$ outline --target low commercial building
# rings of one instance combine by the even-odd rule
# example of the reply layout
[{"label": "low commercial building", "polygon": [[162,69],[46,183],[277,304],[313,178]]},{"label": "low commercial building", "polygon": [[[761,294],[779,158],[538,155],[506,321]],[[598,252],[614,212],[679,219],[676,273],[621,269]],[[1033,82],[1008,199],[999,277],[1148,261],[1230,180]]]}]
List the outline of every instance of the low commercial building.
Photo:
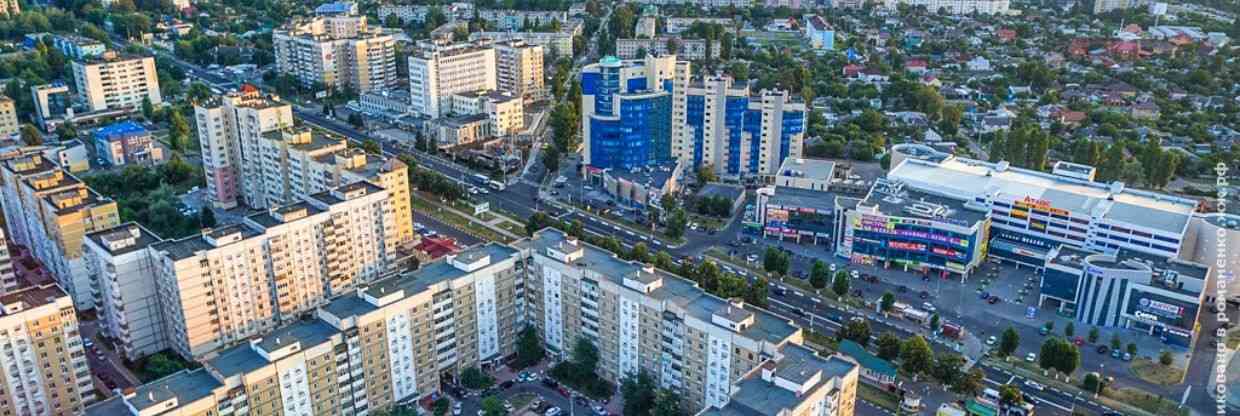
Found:
[{"label": "low commercial building", "polygon": [[361,94],[356,103],[355,111],[359,111],[368,115],[376,117],[381,117],[389,119],[397,119],[412,114],[413,110],[410,103],[411,98],[408,91],[397,89],[390,89],[376,92],[373,91]]},{"label": "low commercial building", "polygon": [[436,139],[438,149],[444,149],[481,142],[491,136],[489,119],[484,113],[464,116],[436,118],[428,124]]},{"label": "low commercial building", "polygon": [[226,413],[257,409],[271,409],[277,414],[326,415],[333,414],[363,414],[389,408],[398,403],[408,403],[438,393],[445,376],[459,379],[462,370],[473,367],[491,367],[503,357],[514,353],[523,295],[523,256],[514,248],[493,244],[474,248],[423,267],[346,293],[312,312],[312,316],[215,352],[202,360],[202,369],[185,370],[91,406],[84,413],[89,416],[145,415],[155,413],[196,414],[201,411]]},{"label": "low commercial building", "polygon": [[150,132],[144,127],[134,121],[124,121],[103,127],[95,131],[93,136],[97,157],[110,166],[120,166],[133,163],[142,164],[158,163],[164,160],[163,150],[154,140]]},{"label": "low commercial building", "polygon": [[856,264],[881,264],[885,267],[901,267],[906,271],[916,271],[926,274],[935,271],[945,277],[949,274],[967,276],[983,261],[988,239],[989,221],[985,212],[969,204],[908,188],[901,182],[880,179],[871,190],[870,194],[845,214],[842,226],[843,232],[836,254]]},{"label": "low commercial building", "polygon": [[783,162],[774,176],[774,185],[782,187],[824,191],[830,190],[836,177],[836,162],[818,159],[800,158],[787,158]]},{"label": "low commercial building", "polygon": [[1120,250],[1114,254],[1102,254],[1061,245],[1049,254],[1040,285],[1039,307],[1055,307],[1061,313],[1071,313],[1078,322],[1092,326],[1134,329],[1161,338],[1166,344],[1184,347],[1192,346],[1198,331],[1198,322],[1204,302],[1205,280],[1210,271],[1205,265],[1164,258],[1129,250]]},{"label": "low commercial building", "polygon": [[855,207],[858,199],[841,197],[827,191],[814,190],[777,186],[761,188],[757,191],[756,218],[760,233],[765,237],[777,237],[784,240],[788,239],[800,243],[827,245],[828,249],[834,249],[843,234],[842,224],[846,210]]},{"label": "low commercial building", "polygon": [[802,346],[804,331],[787,319],[740,302],[711,296],[692,282],[648,265],[622,260],[613,253],[581,241],[551,228],[536,232],[527,244],[532,261],[528,283],[531,320],[551,357],[564,359],[578,342],[591,342],[599,351],[598,376],[614,383],[643,371],[652,376],[660,386],[676,392],[690,413],[710,415],[801,413],[841,415],[853,415],[858,371],[856,363],[838,356],[822,357]]},{"label": "low commercial building", "polygon": [[679,187],[679,178],[683,177],[682,166],[674,161],[631,170],[619,169],[606,169],[588,168],[587,172],[591,177],[591,181],[601,183],[601,188],[622,207],[640,209],[659,204],[662,196],[676,192]]}]

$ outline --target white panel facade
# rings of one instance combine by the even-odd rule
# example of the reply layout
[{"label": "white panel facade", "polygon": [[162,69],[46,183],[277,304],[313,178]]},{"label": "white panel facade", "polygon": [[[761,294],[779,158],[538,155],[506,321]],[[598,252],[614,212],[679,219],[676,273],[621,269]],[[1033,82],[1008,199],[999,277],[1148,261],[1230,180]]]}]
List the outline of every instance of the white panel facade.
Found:
[{"label": "white panel facade", "polygon": [[730,378],[732,357],[730,340],[718,337],[714,335],[709,335],[705,395],[706,406],[714,406],[723,407],[730,399],[730,389],[731,385]]},{"label": "white panel facade", "polygon": [[386,325],[389,359],[389,364],[393,389],[393,401],[399,401],[416,393],[417,383],[416,367],[414,363],[413,341],[410,334],[412,329],[408,310],[403,310],[394,311],[387,319]]},{"label": "white panel facade", "polygon": [[640,302],[621,296],[619,306],[619,315],[620,319],[619,326],[620,339],[619,358],[619,367],[621,377],[636,375],[640,368],[640,354],[639,350],[640,340]]},{"label": "white panel facade", "polygon": [[283,414],[287,416],[313,416],[313,406],[309,393],[308,376],[304,357],[299,353],[277,363],[277,371],[279,375],[279,385],[283,408]]},{"label": "white panel facade", "polygon": [[563,352],[563,328],[561,290],[561,284],[562,276],[560,271],[550,268],[544,268],[543,281],[544,326],[544,341],[547,346]]},{"label": "white panel facade", "polygon": [[474,282],[476,309],[476,317],[478,336],[478,348],[479,360],[483,361],[497,357],[499,353],[498,327],[497,320],[495,278],[493,273],[487,273],[478,276]]}]

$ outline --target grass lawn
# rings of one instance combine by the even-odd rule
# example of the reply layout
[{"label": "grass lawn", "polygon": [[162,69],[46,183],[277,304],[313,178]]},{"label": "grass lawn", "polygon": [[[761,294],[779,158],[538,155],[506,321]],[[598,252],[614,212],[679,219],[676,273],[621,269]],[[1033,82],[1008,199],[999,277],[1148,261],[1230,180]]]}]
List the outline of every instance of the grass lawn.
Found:
[{"label": "grass lawn", "polygon": [[1107,389],[1102,395],[1116,402],[1123,403],[1155,415],[1166,416],[1186,416],[1190,413],[1187,408],[1178,408],[1176,403],[1157,395],[1136,389],[1128,388],[1119,388],[1115,389]]},{"label": "grass lawn", "polygon": [[837,351],[838,347],[838,343],[835,338],[813,330],[807,330],[804,334],[806,343],[811,345],[820,352],[824,356],[831,354]]},{"label": "grass lawn", "polygon": [[411,198],[413,207],[416,210],[447,223],[463,228],[468,232],[476,235],[483,239],[505,243],[513,241],[510,237],[501,234],[481,224],[466,217],[447,210],[440,209],[441,207],[437,202],[433,202],[425,195],[419,194],[425,198]]},{"label": "grass lawn", "polygon": [[518,411],[522,409],[534,400],[537,395],[533,393],[520,393],[515,395],[508,399],[512,406],[514,410]]},{"label": "grass lawn", "polygon": [[898,414],[899,410],[899,399],[896,395],[865,383],[858,383],[859,387],[857,393],[858,398],[866,401],[876,406]]},{"label": "grass lawn", "polygon": [[1167,386],[1182,383],[1185,374],[1184,369],[1173,366],[1164,366],[1147,358],[1142,357],[1133,361],[1129,368],[1132,374],[1143,380],[1154,384]]},{"label": "grass lawn", "polygon": [[1240,346],[1240,331],[1231,331],[1228,335],[1225,342],[1228,348],[1235,349]]}]

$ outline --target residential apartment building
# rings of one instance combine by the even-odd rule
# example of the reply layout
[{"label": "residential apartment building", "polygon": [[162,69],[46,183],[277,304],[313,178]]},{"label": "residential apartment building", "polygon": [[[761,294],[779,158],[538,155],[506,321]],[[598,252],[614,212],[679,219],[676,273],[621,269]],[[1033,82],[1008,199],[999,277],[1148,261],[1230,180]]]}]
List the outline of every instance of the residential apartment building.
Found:
[{"label": "residential apartment building", "polygon": [[200,358],[213,351],[268,332],[326,303],[329,297],[347,293],[357,286],[377,279],[388,270],[393,260],[396,228],[390,193],[370,182],[357,182],[305,197],[304,201],[246,217],[243,222],[205,231],[201,234],[151,245],[149,250],[158,265],[157,287],[171,348],[186,358]]},{"label": "residential apartment building", "polygon": [[93,384],[78,325],[74,303],[56,284],[26,282],[21,288],[0,296],[3,310],[0,314],[0,349],[4,351],[0,356],[0,415],[43,415],[70,416],[82,414],[85,405],[94,400]]},{"label": "residential apartment building", "polygon": [[96,111],[122,109],[138,109],[146,99],[153,105],[161,105],[162,99],[154,59],[149,56],[127,56],[110,51],[96,57],[78,61],[73,61],[72,65],[76,92],[89,111]]},{"label": "residential apartment building", "polygon": [[243,195],[257,195],[254,182],[262,165],[248,162],[253,158],[244,155],[254,155],[263,134],[293,125],[292,109],[290,105],[279,100],[278,96],[261,94],[258,89],[247,84],[242,86],[241,91],[220,96],[195,104],[195,115],[205,177],[207,197],[216,208],[232,209],[242,202],[252,206],[253,201],[241,201]]},{"label": "residential apartment building", "polygon": [[0,294],[7,293],[16,290],[18,283],[16,275],[15,275],[7,242],[8,239],[3,227],[0,227]]},{"label": "residential apartment building", "polygon": [[486,31],[470,33],[470,42],[493,41],[497,42],[519,40],[528,44],[544,47],[544,52],[560,56],[573,56],[573,40],[574,34],[563,31],[553,32],[517,32]]},{"label": "residential apartment building", "polygon": [[[900,4],[905,4],[911,7],[925,7],[928,12],[935,13],[942,11],[952,15],[983,14],[1007,14],[1010,10],[1010,0],[885,0],[886,6],[894,10]],[[1113,1],[1115,0],[1099,0],[1099,2]]]},{"label": "residential apartment building", "polygon": [[101,196],[89,188],[84,183],[43,156],[41,152],[17,152],[0,162],[0,173],[3,177],[3,204],[5,219],[15,243],[28,247],[31,253],[45,265],[59,284],[71,296],[78,310],[88,310],[94,308],[92,281],[82,257],[83,238],[87,233],[112,227],[119,223],[119,214],[116,202]]},{"label": "residential apartment building", "polygon": [[517,97],[522,97],[528,101],[545,98],[547,94],[545,87],[543,47],[526,43],[519,40],[496,42],[494,46],[497,61],[496,66],[497,73],[496,78],[497,88],[501,91]]},{"label": "residential apartment building", "polygon": [[1115,10],[1122,10],[1139,7],[1140,5],[1146,3],[1136,0],[1095,0],[1093,3],[1093,13],[1096,14],[1106,13]]},{"label": "residential apartment building", "polygon": [[503,136],[517,134],[524,129],[524,112],[523,100],[518,96],[494,92],[461,92],[450,96],[451,114],[462,116],[485,115],[488,124],[486,134],[490,136]]},{"label": "residential apartment building", "polygon": [[395,57],[395,39],[378,28],[368,28],[366,16],[338,15],[325,16],[296,20],[274,30],[273,37],[277,71],[293,75],[307,88],[321,87],[341,90],[350,89],[357,93],[383,90],[393,87],[397,81]]},{"label": "residential apartment building", "polygon": [[433,118],[441,117],[449,111],[444,102],[451,95],[456,93],[494,90],[498,88],[496,50],[491,44],[483,42],[442,45],[419,44],[420,49],[409,56],[410,95],[413,110],[417,114]]},{"label": "residential apartment building", "polygon": [[806,121],[806,108],[804,104],[791,102],[789,93],[779,90],[766,90],[752,96],[747,86],[736,86],[729,76],[712,76],[688,86],[684,98],[686,115],[683,124],[673,125],[672,153],[681,162],[696,167],[707,165],[713,167],[718,175],[734,178],[775,175],[785,159],[801,157]]},{"label": "residential apartment building", "polygon": [[0,98],[0,138],[4,138],[12,136],[16,134],[20,131],[20,125],[18,121],[15,106],[15,102],[10,98],[5,96]]},{"label": "residential apartment building", "polygon": [[[685,39],[678,36],[660,36],[649,38],[624,38],[616,40],[616,55],[622,59],[640,59],[643,53],[650,55],[675,55],[680,58],[690,60],[700,60],[705,58],[709,52],[711,58],[718,58],[721,50],[720,42],[714,41],[708,47],[706,39]],[[670,48],[674,46],[675,50]]]},{"label": "residential apartment building", "polygon": [[73,118],[72,97],[68,86],[60,83],[31,86],[31,93],[34,101],[35,113],[34,119],[44,131],[50,132],[55,130],[59,125],[65,121]]},{"label": "residential apartment building", "polygon": [[52,40],[52,46],[61,51],[67,58],[74,59],[87,59],[101,55],[107,51],[107,47],[101,42],[94,39],[76,35],[55,35]]},{"label": "residential apartment building", "polygon": [[118,353],[124,358],[132,361],[169,348],[167,330],[157,288],[159,265],[148,251],[149,247],[163,240],[133,221],[112,228],[87,234],[84,243],[86,268],[94,283],[94,294],[100,331],[116,341]]},{"label": "residential apartment building", "polygon": [[516,328],[521,316],[524,265],[519,250],[495,244],[474,248],[407,273],[386,279],[342,296],[315,310],[313,319],[302,320],[205,357],[202,369],[182,371],[86,409],[88,416],[145,415],[154,412],[196,414],[203,412],[299,415],[371,414],[394,404],[422,398],[438,391],[444,373],[457,377],[464,368],[490,366],[515,351]]},{"label": "residential apartment building", "polygon": [[[566,358],[579,339],[595,344],[599,352],[598,375],[614,383],[644,371],[662,387],[674,390],[692,415],[705,409],[723,409],[710,414],[755,414],[751,412],[729,413],[730,406],[758,406],[758,414],[786,414],[762,404],[760,397],[785,397],[788,410],[810,408],[819,410],[809,414],[852,415],[859,371],[857,364],[840,357],[820,357],[802,346],[803,331],[789,320],[734,300],[730,301],[710,295],[690,281],[646,265],[620,259],[615,254],[577,240],[555,229],[538,231],[528,243],[532,260],[527,286],[531,320],[551,357]],[[785,378],[792,383],[751,382],[756,378],[767,380]]]},{"label": "residential apartment building", "polygon": [[478,18],[488,22],[498,31],[506,31],[517,32],[551,24],[553,22],[558,22],[562,24],[568,21],[568,13],[564,11],[536,11],[505,9],[478,9],[477,14]]}]

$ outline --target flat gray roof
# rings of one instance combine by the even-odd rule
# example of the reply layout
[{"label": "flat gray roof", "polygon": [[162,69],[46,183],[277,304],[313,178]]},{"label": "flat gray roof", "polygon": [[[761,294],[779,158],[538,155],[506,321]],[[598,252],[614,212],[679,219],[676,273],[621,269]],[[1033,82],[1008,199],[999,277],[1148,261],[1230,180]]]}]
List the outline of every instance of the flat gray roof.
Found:
[{"label": "flat gray roof", "polygon": [[[194,256],[199,252],[216,248],[212,244],[206,241],[203,233],[200,233],[177,240],[168,240],[152,245],[152,248],[165,253],[174,260],[180,260]],[[261,234],[261,232],[243,224],[231,224],[226,226],[215,228],[209,232],[214,235],[221,235],[228,232],[236,231],[241,233],[244,240]]]},{"label": "flat gray roof", "polygon": [[[965,226],[970,227],[986,218],[987,213],[966,208],[961,200],[942,197],[912,189],[904,188],[903,193],[897,197],[872,190],[865,200],[864,204],[877,206],[879,211],[887,215],[904,217],[923,218],[929,220],[943,220]],[[931,204],[943,207],[945,211],[942,217],[934,218],[918,216],[910,212],[913,206]]]},{"label": "flat gray roof", "polygon": [[829,180],[833,177],[835,168],[835,162],[827,160],[803,158],[793,158],[789,157],[784,160],[779,169],[778,175],[822,180]]},{"label": "flat gray roof", "polygon": [[768,204],[774,204],[782,207],[811,208],[821,211],[832,212],[836,211],[836,195],[829,191],[815,190],[787,187],[781,187],[777,186],[774,193],[768,200]]},{"label": "flat gray roof", "polygon": [[[108,229],[94,232],[87,234],[85,237],[91,240],[100,247],[109,252],[112,256],[117,256],[143,249],[163,240],[144,228],[140,224],[131,221]],[[113,251],[106,242],[122,239],[133,238],[133,232],[137,230],[137,237],[133,244],[114,250]]]},{"label": "flat gray roof", "polygon": [[[257,342],[258,346],[266,351],[270,351],[281,348],[296,342],[300,342],[302,350],[327,342],[339,332],[333,327],[320,319],[314,319],[297,322],[291,325],[279,328],[264,336]],[[249,342],[225,350],[206,363],[226,377],[246,373],[270,364],[270,362],[253,349]]]},{"label": "flat gray roof", "polygon": [[[785,410],[789,410],[801,403],[802,399],[794,392],[765,381],[761,379],[761,370],[752,372],[749,376],[737,383],[732,399],[724,409],[725,415],[778,414]],[[817,384],[811,387],[806,396],[818,389],[825,388],[832,378],[844,376],[853,370],[858,365],[835,356],[820,357],[814,351],[799,345],[787,345],[782,350],[784,357],[777,362],[765,364],[774,366],[774,376],[800,383],[807,381],[813,375],[821,372],[822,378]]]},{"label": "flat gray roof", "polygon": [[[141,385],[137,387],[134,396],[126,399],[133,407],[141,411],[174,397],[182,405],[204,398],[212,394],[214,390],[222,385],[203,368],[192,370],[183,370],[158,380]],[[151,397],[155,397],[152,402]]]}]

